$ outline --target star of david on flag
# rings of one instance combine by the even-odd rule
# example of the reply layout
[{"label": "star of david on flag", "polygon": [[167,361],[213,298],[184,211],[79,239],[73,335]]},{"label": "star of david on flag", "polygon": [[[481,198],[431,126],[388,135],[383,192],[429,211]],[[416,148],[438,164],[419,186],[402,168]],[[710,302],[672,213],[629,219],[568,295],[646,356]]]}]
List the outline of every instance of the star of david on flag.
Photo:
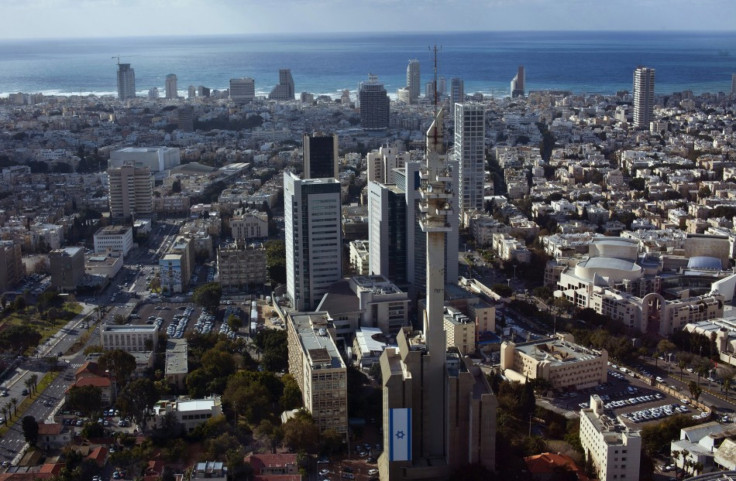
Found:
[{"label": "star of david on flag", "polygon": [[389,428],[391,435],[389,445],[389,456],[390,461],[406,461],[411,460],[411,408],[397,408],[395,409],[390,409],[389,418]]}]

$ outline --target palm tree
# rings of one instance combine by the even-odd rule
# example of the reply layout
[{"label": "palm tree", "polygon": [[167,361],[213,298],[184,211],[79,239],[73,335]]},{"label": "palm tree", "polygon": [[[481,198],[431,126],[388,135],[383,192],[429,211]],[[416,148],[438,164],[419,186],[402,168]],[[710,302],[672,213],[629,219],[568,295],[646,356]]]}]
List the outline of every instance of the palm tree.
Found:
[{"label": "palm tree", "polygon": [[9,417],[8,408],[4,406],[0,409],[3,413],[4,423],[6,426],[8,423],[8,415]]},{"label": "palm tree", "polygon": [[17,414],[17,405],[18,401],[17,398],[14,397],[10,400],[13,406],[14,410],[14,415]]},{"label": "palm tree", "polygon": [[33,383],[31,379],[30,378],[25,380],[24,379],[24,384],[28,391],[31,392]]},{"label": "palm tree", "polygon": [[38,381],[38,376],[37,374],[33,374],[30,378],[31,383],[33,387],[34,392],[34,394],[36,389]]},{"label": "palm tree", "polygon": [[681,374],[680,377],[681,382],[683,378],[683,371],[684,369],[687,365],[687,361],[684,359],[680,359],[678,362],[678,366],[680,369]]}]

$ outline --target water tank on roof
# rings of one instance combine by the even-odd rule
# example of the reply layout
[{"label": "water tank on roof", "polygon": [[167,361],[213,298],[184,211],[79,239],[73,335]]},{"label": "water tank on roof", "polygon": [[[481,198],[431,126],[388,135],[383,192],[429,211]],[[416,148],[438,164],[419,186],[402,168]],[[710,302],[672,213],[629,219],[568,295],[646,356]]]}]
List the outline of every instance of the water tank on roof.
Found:
[{"label": "water tank on roof", "polygon": [[320,328],[319,328],[318,332],[320,336],[327,336],[327,332],[326,328],[322,327]]}]

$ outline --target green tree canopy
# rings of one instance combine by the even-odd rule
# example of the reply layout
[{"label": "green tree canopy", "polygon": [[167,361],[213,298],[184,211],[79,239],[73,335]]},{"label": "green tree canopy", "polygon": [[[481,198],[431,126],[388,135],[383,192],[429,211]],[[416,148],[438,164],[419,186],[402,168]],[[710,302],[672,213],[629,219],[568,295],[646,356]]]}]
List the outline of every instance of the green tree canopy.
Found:
[{"label": "green tree canopy", "polygon": [[222,294],[222,289],[220,284],[215,282],[211,282],[198,287],[193,294],[193,301],[211,313],[215,313],[219,306]]},{"label": "green tree canopy", "polygon": [[148,378],[140,378],[129,383],[118,396],[116,404],[123,414],[132,416],[140,426],[145,418],[146,412],[158,401],[159,395],[152,380]]},{"label": "green tree canopy", "polygon": [[262,364],[263,368],[269,371],[277,372],[286,369],[288,365],[288,347],[286,331],[282,330],[268,329],[263,329],[257,333],[255,340],[256,345],[262,351]]},{"label": "green tree canopy", "polygon": [[318,427],[316,426],[312,417],[307,411],[300,410],[297,414],[282,425],[284,437],[284,442],[288,447],[297,451],[302,451],[310,453],[316,453],[319,448],[320,433]]},{"label": "green tree canopy", "polygon": [[124,387],[128,382],[136,368],[136,362],[134,356],[125,351],[118,349],[103,352],[98,360],[98,364],[101,369],[110,372],[114,377],[118,387]]},{"label": "green tree canopy", "polygon": [[[24,352],[32,347],[36,347],[43,336],[32,327],[28,325],[13,325],[0,332],[0,347],[4,350],[11,350],[14,352]],[[22,296],[18,296],[16,299],[22,299]]]},{"label": "green tree canopy", "polygon": [[23,434],[25,439],[31,446],[35,446],[38,440],[39,427],[37,422],[34,416],[25,416],[22,420],[22,426]]},{"label": "green tree canopy", "polygon": [[91,413],[98,412],[102,409],[102,398],[101,389],[96,386],[72,386],[68,392],[66,404],[68,409],[81,412],[88,417]]}]

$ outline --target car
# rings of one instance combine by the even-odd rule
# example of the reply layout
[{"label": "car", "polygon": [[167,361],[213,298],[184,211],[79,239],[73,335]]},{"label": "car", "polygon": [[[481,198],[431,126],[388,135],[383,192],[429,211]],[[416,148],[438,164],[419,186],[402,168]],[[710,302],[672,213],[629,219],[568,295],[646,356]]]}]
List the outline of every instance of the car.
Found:
[{"label": "car", "polygon": [[29,394],[29,393],[28,389],[24,388],[22,391],[22,395],[25,396]]},{"label": "car", "polygon": [[325,457],[322,457],[317,460],[317,464],[327,464],[329,463],[329,459]]},{"label": "car", "polygon": [[355,479],[355,478],[354,474],[347,472],[343,472],[341,475],[342,478],[347,479]]},{"label": "car", "polygon": [[323,469],[319,471],[320,476],[326,476],[331,472],[327,469]]},{"label": "car", "polygon": [[369,476],[377,475],[379,473],[378,469],[373,468],[367,471]]},{"label": "car", "polygon": [[8,461],[6,460],[1,463],[2,468],[3,467],[8,467],[12,464]]},{"label": "car", "polygon": [[6,397],[10,395],[9,394],[7,390],[8,389],[3,389],[1,393],[0,394],[2,397]]}]

